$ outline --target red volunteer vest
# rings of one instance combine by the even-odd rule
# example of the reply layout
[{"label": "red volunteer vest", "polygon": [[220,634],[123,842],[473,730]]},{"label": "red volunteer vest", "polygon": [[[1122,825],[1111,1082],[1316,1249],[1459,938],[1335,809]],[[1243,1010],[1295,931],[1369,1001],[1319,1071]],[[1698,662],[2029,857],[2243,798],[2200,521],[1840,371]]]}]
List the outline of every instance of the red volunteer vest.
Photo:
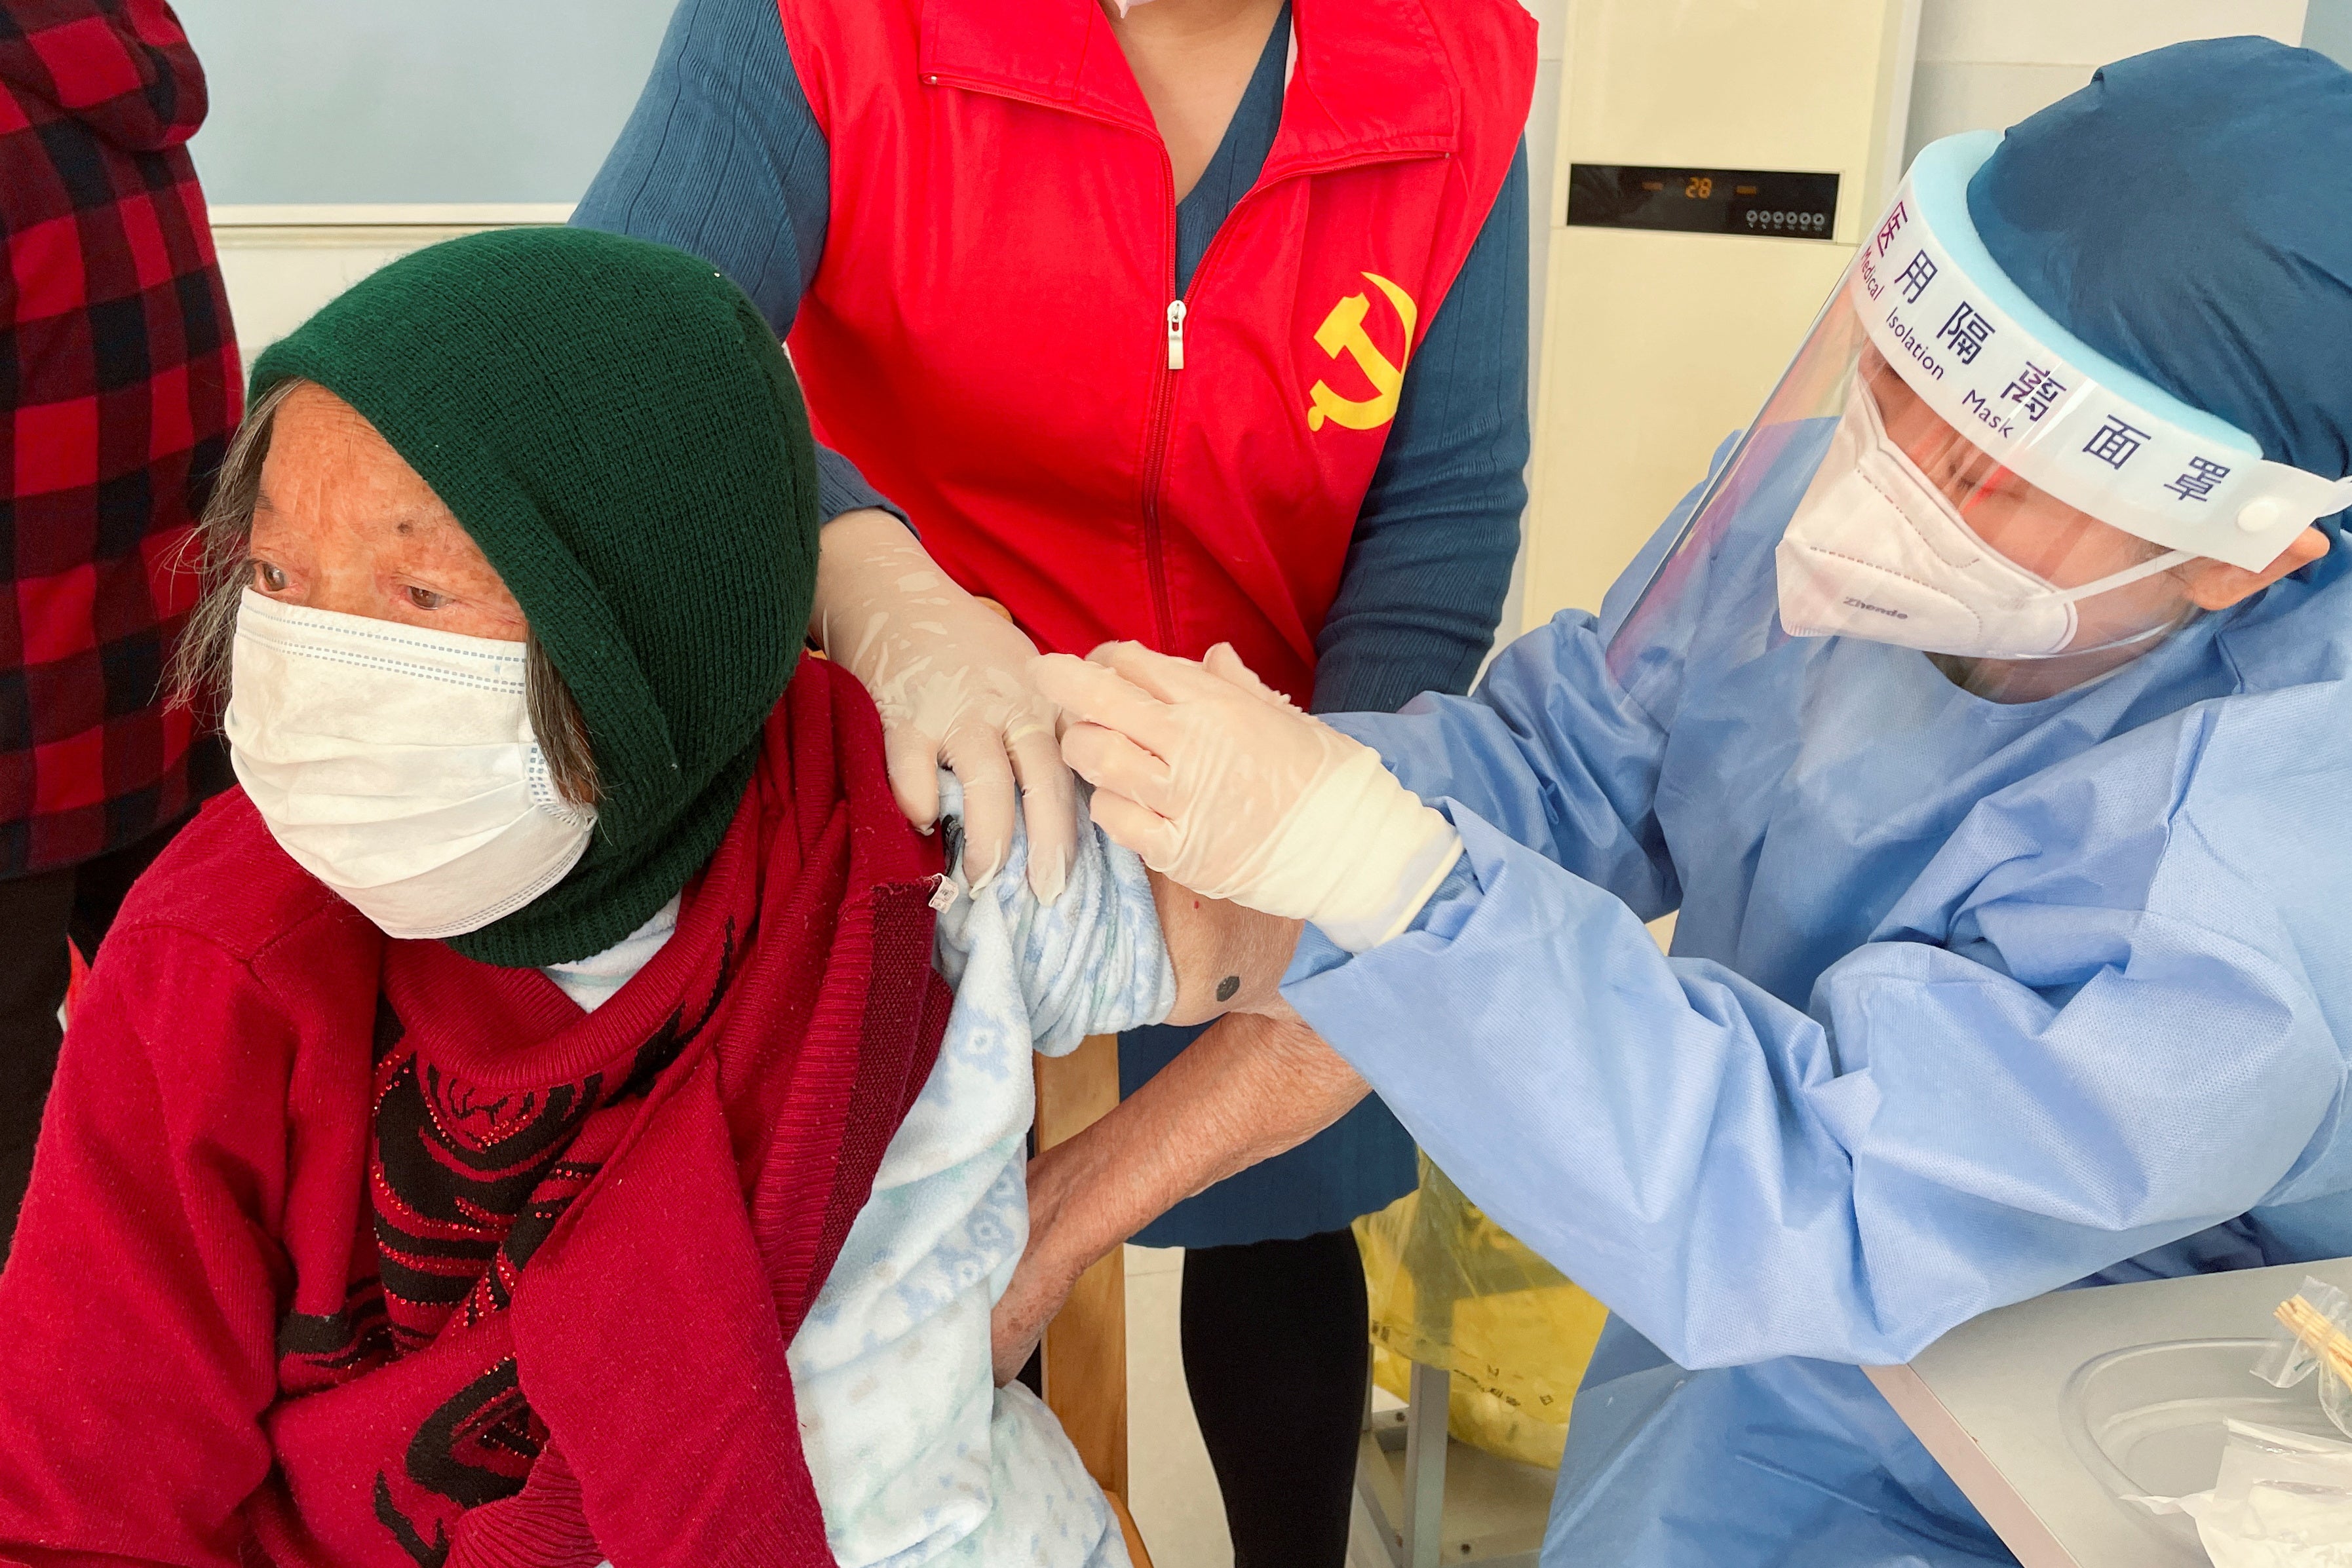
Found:
[{"label": "red volunteer vest", "polygon": [[1176,298],[1173,175],[1150,111],[1096,0],[779,0],[796,73],[831,147],[831,214],[822,262],[789,341],[819,434],[911,515],[930,554],[966,588],[1000,601],[1043,647],[1077,653],[1118,637],[1191,657],[1223,639],[1270,683],[1304,701],[1355,522],[1393,418],[1404,368],[1476,237],[1509,166],[1531,100],[1537,28],[1515,0],[1293,0],[1298,57],[1267,162]]}]

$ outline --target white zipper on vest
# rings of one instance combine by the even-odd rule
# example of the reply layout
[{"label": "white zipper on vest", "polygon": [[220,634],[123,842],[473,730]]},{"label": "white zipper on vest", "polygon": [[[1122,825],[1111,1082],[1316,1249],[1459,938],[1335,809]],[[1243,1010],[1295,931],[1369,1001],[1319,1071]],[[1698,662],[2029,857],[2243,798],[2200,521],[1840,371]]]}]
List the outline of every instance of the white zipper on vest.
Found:
[{"label": "white zipper on vest", "polygon": [[1184,368],[1184,351],[1183,325],[1187,312],[1186,304],[1180,298],[1170,303],[1166,310],[1167,331],[1167,364],[1170,371],[1180,371]]}]

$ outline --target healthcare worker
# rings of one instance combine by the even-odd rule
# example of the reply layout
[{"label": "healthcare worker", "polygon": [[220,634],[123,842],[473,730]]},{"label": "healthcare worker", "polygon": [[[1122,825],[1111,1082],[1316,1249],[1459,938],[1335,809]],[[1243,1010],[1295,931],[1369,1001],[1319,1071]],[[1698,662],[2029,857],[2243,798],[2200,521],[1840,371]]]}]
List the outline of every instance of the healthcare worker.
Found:
[{"label": "healthcare worker", "polygon": [[[1536,66],[1533,18],[1508,0],[682,0],[640,105],[572,221],[688,248],[740,284],[790,345],[822,446],[828,530],[903,536],[892,502],[957,583],[1000,602],[1038,647],[1080,653],[1114,637],[1190,656],[1231,641],[1267,679],[1315,710],[1392,709],[1422,690],[1465,691],[1488,648],[1507,588],[1525,495],[1528,220],[1523,133]],[[1369,1355],[1363,1275],[1349,1222],[1411,1190],[1415,1155],[1396,1120],[1374,1101],[1308,1145],[1199,1196],[1139,1239],[1186,1249],[1181,1325],[1188,1386],[1223,1491],[1239,1563],[1259,1568],[1340,1568]],[[964,776],[970,831],[993,858],[1011,822],[1012,772],[991,779],[941,727],[953,705],[901,695],[909,670],[966,667],[965,699],[1018,702],[1020,672],[951,638],[913,663],[868,653],[856,616],[826,628],[825,643],[877,695],[902,801],[927,818],[939,751]],[[1186,1046],[1194,1031],[1154,1028],[1122,1040],[1122,1077],[1130,1091]],[[1009,744],[1024,791],[1064,779],[1049,719]],[[1032,868],[1052,874],[1055,811],[1031,810]]]},{"label": "healthcare worker", "polygon": [[[1929,146],[1754,426],[1617,584],[1599,619],[1570,612],[1506,651],[1475,695],[1322,726],[1272,700],[1225,652],[1197,667],[1127,647],[1093,664],[1048,659],[1040,684],[1083,723],[1065,737],[1105,826],[1185,884],[1312,920],[1284,992],[1473,1197],[1616,1312],[1576,1406],[1546,1563],[1953,1565],[2012,1560],[1858,1370],[1904,1360],[1972,1315],[2063,1286],[2269,1264],[2352,1252],[2352,1132],[2344,1113],[2352,1028],[2352,571],[2339,536],[2352,493],[2352,76],[2316,55],[2246,38],[2178,46],[2107,67],[2082,91],[2016,127]],[[1643,928],[1678,910],[1671,957]]]}]

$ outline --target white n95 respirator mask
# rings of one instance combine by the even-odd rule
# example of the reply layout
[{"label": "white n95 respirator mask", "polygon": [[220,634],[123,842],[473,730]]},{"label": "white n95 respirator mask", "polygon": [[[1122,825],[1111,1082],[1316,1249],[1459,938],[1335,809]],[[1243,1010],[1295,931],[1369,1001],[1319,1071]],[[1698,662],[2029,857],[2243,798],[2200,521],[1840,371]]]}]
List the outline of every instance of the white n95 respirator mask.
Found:
[{"label": "white n95 respirator mask", "polygon": [[596,813],[562,799],[528,721],[523,645],[285,604],[246,591],[235,635],[231,696],[224,722],[235,773],[276,840],[290,857],[394,938],[433,939],[475,931],[525,905],[560,882],[587,850]]},{"label": "white n95 respirator mask", "polygon": [[2078,632],[2077,602],[2172,569],[2191,555],[2178,549],[2075,588],[2062,589],[1983,543],[1953,503],[1889,437],[1869,385],[1857,375],[1827,453],[1775,549],[1779,603],[1784,630],[1796,636],[1851,635],[1932,653],[1989,658],[2033,658],[2070,652]]}]

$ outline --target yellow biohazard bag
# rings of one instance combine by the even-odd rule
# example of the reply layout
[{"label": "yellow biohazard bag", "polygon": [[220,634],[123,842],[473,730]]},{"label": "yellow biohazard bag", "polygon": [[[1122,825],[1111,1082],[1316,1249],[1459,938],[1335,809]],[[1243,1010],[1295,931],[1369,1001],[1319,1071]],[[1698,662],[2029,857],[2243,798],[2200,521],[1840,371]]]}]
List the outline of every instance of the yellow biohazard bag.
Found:
[{"label": "yellow biohazard bag", "polygon": [[1406,1397],[1410,1362],[1451,1372],[1449,1428],[1454,1437],[1503,1458],[1553,1468],[1560,1461],[1573,1397],[1606,1316],[1605,1308],[1483,1214],[1423,1155],[1419,1189],[1354,1225],[1367,1275],[1376,1383],[1400,1398]]}]

